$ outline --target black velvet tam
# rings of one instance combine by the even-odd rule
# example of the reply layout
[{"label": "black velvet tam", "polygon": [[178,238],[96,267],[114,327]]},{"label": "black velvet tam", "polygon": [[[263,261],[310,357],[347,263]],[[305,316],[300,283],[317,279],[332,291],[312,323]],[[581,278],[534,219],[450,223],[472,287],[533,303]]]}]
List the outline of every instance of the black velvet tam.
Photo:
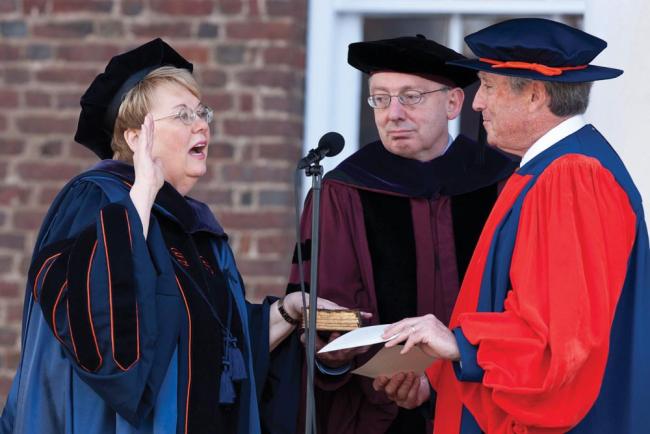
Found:
[{"label": "black velvet tam", "polygon": [[467,60],[464,56],[421,35],[388,39],[353,43],[349,45],[348,58],[348,63],[357,69],[369,74],[382,71],[392,71],[419,75],[443,77],[453,82],[459,87],[465,87],[477,80],[476,74],[470,70],[445,63],[449,61]]},{"label": "black velvet tam", "polygon": [[125,94],[134,87],[151,71],[161,66],[172,66],[193,71],[193,65],[186,60],[162,39],[158,38],[127,52],[113,57],[106,67],[105,71],[97,76],[81,98],[80,104],[82,108],[75,137],[75,141],[92,150],[102,159],[107,159],[112,157],[111,143],[115,122],[119,108]]}]

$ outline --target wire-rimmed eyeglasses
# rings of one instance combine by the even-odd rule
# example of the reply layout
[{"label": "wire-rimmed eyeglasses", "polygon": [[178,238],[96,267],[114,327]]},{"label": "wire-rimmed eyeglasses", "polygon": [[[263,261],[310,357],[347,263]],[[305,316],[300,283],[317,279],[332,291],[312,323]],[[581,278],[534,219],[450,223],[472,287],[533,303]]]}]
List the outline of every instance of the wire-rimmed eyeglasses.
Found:
[{"label": "wire-rimmed eyeglasses", "polygon": [[211,123],[214,117],[213,109],[205,105],[201,105],[195,109],[192,109],[186,106],[181,106],[177,112],[173,114],[155,119],[153,121],[157,121],[169,118],[179,119],[184,124],[189,126],[198,118],[204,121],[209,124]]},{"label": "wire-rimmed eyeglasses", "polygon": [[443,87],[438,89],[424,92],[422,92],[415,90],[409,90],[401,92],[397,95],[383,94],[384,93],[370,95],[367,100],[368,104],[374,109],[383,109],[389,107],[392,98],[397,98],[399,103],[406,106],[418,104],[422,101],[424,95],[441,91],[446,91],[450,89],[449,87]]}]

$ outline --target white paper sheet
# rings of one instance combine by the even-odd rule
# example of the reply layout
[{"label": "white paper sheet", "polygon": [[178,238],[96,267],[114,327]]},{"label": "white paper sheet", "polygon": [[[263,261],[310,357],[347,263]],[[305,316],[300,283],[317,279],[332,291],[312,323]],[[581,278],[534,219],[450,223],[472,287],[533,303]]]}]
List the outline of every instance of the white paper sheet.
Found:
[{"label": "white paper sheet", "polygon": [[372,358],[367,363],[352,371],[351,373],[373,378],[381,375],[386,376],[391,376],[399,372],[414,372],[419,375],[423,374],[425,370],[435,359],[435,358],[426,354],[419,347],[414,347],[407,353],[401,356],[400,352],[403,348],[402,344],[389,348],[383,348]]},{"label": "white paper sheet", "polygon": [[397,335],[391,337],[387,339],[382,338],[381,336],[386,328],[390,326],[390,324],[385,324],[358,328],[346,333],[323,347],[318,353],[325,353],[327,352],[353,348],[386,342],[396,337]]}]

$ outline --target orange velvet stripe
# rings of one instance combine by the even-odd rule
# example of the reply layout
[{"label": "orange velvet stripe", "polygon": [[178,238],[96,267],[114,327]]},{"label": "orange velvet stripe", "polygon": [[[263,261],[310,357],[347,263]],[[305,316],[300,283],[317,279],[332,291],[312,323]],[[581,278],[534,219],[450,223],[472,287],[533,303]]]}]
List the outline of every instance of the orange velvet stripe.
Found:
[{"label": "orange velvet stripe", "polygon": [[502,68],[523,69],[532,70],[546,76],[556,76],[561,75],[565,71],[586,69],[588,65],[571,66],[561,67],[553,67],[541,64],[535,63],[516,61],[502,61],[486,58],[479,58],[480,61],[491,64],[493,68]]}]

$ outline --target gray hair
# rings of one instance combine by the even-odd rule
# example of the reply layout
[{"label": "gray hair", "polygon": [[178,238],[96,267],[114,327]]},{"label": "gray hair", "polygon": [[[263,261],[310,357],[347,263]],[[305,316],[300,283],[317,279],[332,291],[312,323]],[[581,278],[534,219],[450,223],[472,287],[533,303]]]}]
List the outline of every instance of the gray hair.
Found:
[{"label": "gray hair", "polygon": [[[544,85],[550,99],[549,106],[550,111],[555,115],[561,117],[583,114],[587,109],[592,82],[569,83],[544,81]],[[531,79],[516,77],[509,77],[510,87],[514,92],[518,93],[534,81]]]}]

